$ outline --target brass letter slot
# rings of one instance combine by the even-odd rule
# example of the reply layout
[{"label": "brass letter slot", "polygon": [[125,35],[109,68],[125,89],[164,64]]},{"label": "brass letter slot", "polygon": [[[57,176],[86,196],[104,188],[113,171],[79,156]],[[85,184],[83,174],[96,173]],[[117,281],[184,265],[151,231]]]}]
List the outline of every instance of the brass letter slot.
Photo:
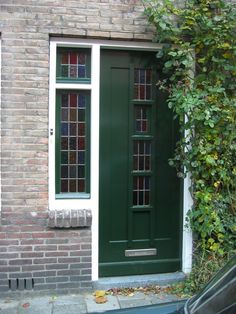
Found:
[{"label": "brass letter slot", "polygon": [[129,250],[125,250],[125,256],[127,257],[131,257],[146,256],[150,256],[157,255],[157,249],[155,248],[152,248],[148,249],[137,249]]}]

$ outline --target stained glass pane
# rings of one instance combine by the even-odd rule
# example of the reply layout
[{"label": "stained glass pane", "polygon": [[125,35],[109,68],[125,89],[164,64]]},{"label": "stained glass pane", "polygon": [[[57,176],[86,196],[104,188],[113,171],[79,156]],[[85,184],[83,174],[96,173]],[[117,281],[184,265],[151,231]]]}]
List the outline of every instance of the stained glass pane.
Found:
[{"label": "stained glass pane", "polygon": [[151,69],[137,68],[134,71],[134,99],[139,100],[151,100],[151,91],[152,81],[151,79],[152,75],[152,71]]},{"label": "stained glass pane", "polygon": [[66,193],[64,192],[68,192],[68,180],[61,180],[61,192]]},{"label": "stained glass pane", "polygon": [[69,192],[73,192],[71,193],[76,192],[76,180],[69,180]]},{"label": "stained glass pane", "polygon": [[87,135],[88,113],[89,111],[89,92],[83,91],[69,92],[58,92],[58,97],[60,97],[60,101],[61,107],[59,108],[60,112],[59,116],[61,119],[59,147],[60,153],[60,167],[59,169],[60,177],[57,179],[61,181],[59,185],[60,189],[59,193],[86,192],[86,183],[88,179],[86,171],[86,161],[88,152]]},{"label": "stained glass pane", "polygon": [[90,77],[90,68],[91,50],[89,49],[78,48],[72,49],[62,48],[58,48],[58,57],[57,61],[58,65],[57,70],[57,78],[70,79],[76,80],[83,79],[89,79]]}]

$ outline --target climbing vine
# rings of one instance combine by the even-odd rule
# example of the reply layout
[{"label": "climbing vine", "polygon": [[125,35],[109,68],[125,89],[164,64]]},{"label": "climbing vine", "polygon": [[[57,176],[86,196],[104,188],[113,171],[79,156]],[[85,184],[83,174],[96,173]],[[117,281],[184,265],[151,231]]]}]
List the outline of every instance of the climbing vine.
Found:
[{"label": "climbing vine", "polygon": [[193,200],[193,207],[189,212],[188,219],[202,252],[210,256],[222,257],[229,253],[235,251],[236,239],[236,85],[236,13],[234,5],[222,0],[187,0],[180,2],[168,0],[144,0],[145,12],[150,22],[156,28],[156,36],[155,40],[163,44],[161,49],[156,56],[163,72],[162,78],[158,84],[160,88],[168,91],[168,105],[174,112],[180,123],[181,140],[177,143],[175,155],[170,161],[171,165],[176,167],[178,175],[184,177],[189,173],[191,177],[191,192]]}]

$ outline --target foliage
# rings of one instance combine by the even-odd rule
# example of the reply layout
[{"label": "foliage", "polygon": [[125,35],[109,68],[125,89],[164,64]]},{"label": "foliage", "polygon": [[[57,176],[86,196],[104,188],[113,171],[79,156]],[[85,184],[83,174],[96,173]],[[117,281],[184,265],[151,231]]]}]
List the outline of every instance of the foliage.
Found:
[{"label": "foliage", "polygon": [[229,260],[230,254],[226,254],[220,258],[216,253],[208,254],[204,254],[201,249],[197,249],[194,256],[195,256],[194,261],[193,267],[191,273],[187,277],[185,281],[175,284],[170,287],[170,292],[177,295],[181,297],[190,297],[194,294],[198,292],[199,290],[203,289],[207,282],[211,281],[210,280],[227,262]]},{"label": "foliage", "polygon": [[168,104],[180,122],[181,139],[177,144],[175,155],[170,164],[176,167],[179,174],[184,177],[189,172],[192,184],[191,191],[193,202],[193,206],[188,215],[188,220],[196,236],[203,253],[216,257],[223,257],[226,253],[235,251],[236,229],[236,96],[235,92],[236,82],[236,14],[234,5],[222,0],[185,0],[180,6],[176,1],[166,0],[144,0],[145,10],[150,22],[156,27],[156,41],[163,43],[163,48],[156,54],[163,69],[163,79],[158,83],[161,88],[168,91]]}]

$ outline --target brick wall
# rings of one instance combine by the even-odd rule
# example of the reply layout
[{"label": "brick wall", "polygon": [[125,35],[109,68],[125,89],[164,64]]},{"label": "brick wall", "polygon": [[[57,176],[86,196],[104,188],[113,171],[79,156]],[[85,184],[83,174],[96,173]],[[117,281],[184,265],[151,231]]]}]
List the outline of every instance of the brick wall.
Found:
[{"label": "brick wall", "polygon": [[90,287],[91,281],[91,228],[77,229],[51,229],[47,227],[48,209],[48,90],[49,64],[49,41],[50,35],[58,36],[134,40],[152,39],[152,31],[142,14],[143,8],[141,1],[135,0],[25,0],[0,0],[0,28],[2,43],[2,144],[1,168],[2,178],[2,206],[0,232],[0,291],[32,289],[37,290],[80,290]]}]

